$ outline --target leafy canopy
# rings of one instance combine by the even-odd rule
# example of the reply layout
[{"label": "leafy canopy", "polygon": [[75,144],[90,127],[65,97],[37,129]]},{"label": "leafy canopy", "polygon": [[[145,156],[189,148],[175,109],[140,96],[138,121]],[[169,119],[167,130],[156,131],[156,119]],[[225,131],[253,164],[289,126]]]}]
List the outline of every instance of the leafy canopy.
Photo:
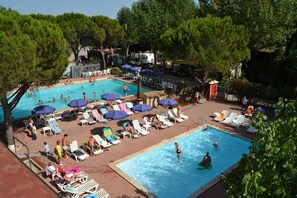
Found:
[{"label": "leafy canopy", "polygon": [[173,60],[181,59],[185,62],[204,71],[204,80],[200,79],[196,79],[202,83],[206,80],[208,73],[213,72],[219,72],[224,73],[228,71],[232,65],[238,64],[242,60],[250,58],[250,52],[247,46],[249,40],[246,29],[242,26],[233,25],[230,17],[226,17],[222,19],[210,16],[193,19],[183,23],[175,29],[170,29],[161,36],[161,48],[164,53]]},{"label": "leafy canopy", "polygon": [[296,185],[297,177],[297,147],[296,143],[297,139],[297,101],[290,103],[286,100],[282,98],[277,102],[277,119],[268,123],[265,115],[257,114],[252,123],[256,129],[254,142],[250,150],[251,151],[250,155],[244,155],[240,163],[238,170],[236,170],[236,174],[223,175],[222,178],[224,182],[224,185],[230,197],[283,197],[295,197],[297,193]]}]

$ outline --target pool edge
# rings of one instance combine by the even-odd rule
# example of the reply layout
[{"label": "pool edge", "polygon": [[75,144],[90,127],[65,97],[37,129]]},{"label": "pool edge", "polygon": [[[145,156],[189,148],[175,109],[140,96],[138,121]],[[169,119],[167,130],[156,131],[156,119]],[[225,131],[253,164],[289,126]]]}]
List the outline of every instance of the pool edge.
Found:
[{"label": "pool edge", "polygon": [[[194,131],[202,129],[206,127],[211,127],[220,131],[227,134],[236,136],[236,137],[250,142],[251,140],[247,138],[234,133],[225,131],[222,129],[218,127],[211,124],[204,124],[178,135],[171,138],[162,140],[163,141],[159,143],[149,147],[142,150],[129,155],[115,161],[108,164],[108,166],[112,169],[124,179],[127,181],[147,196],[149,197],[156,198],[157,196],[155,195],[150,191],[131,177],[124,172],[116,166],[117,164],[122,162],[137,155],[141,154],[148,151],[165,144],[176,139],[187,135],[194,132]],[[198,197],[216,184],[220,181],[220,178],[221,174],[226,173],[233,172],[231,171],[239,166],[239,161],[232,165],[218,176],[213,179],[203,186],[188,196],[186,197],[190,198],[194,198]]]}]

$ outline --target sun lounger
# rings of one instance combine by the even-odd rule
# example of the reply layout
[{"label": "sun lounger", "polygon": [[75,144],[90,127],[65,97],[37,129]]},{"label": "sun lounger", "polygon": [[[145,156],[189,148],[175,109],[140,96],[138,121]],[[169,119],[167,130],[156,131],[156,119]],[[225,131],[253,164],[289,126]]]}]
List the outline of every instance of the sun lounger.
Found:
[{"label": "sun lounger", "polygon": [[144,117],[143,118],[144,124],[142,125],[147,131],[151,126],[152,128],[152,124],[150,119],[146,116]]},{"label": "sun lounger", "polygon": [[55,134],[60,134],[61,132],[61,130],[58,125],[55,119],[53,118],[52,118],[48,120],[48,124],[51,129],[54,133]]},{"label": "sun lounger", "polygon": [[165,117],[161,115],[157,114],[156,113],[157,118],[159,121],[167,126],[172,126],[175,125],[171,122]]},{"label": "sun lounger", "polygon": [[120,103],[122,104],[119,104],[120,109],[125,112],[129,115],[135,114],[128,108],[127,107],[125,103]]},{"label": "sun lounger", "polygon": [[100,107],[100,113],[104,116],[107,112],[108,114],[108,110],[106,108],[102,107],[101,109]]},{"label": "sun lounger", "polygon": [[117,110],[120,111],[121,110],[119,106],[120,105],[112,105],[113,110]]},{"label": "sun lounger", "polygon": [[103,139],[98,135],[93,135],[93,137],[96,143],[103,147],[103,148],[107,148],[113,145]]},{"label": "sun lounger", "polygon": [[245,115],[238,115],[234,120],[233,119],[229,125],[233,126],[231,127],[236,127],[237,128],[244,123]]},{"label": "sun lounger", "polygon": [[[88,180],[88,174],[82,171],[78,173],[76,173],[76,177],[72,180],[70,181],[72,182],[67,182],[62,178],[61,174],[56,175],[58,178],[59,179],[55,181],[56,184],[61,191],[63,191],[63,189],[69,185],[76,184],[74,183],[78,183],[82,184],[87,182]],[[72,173],[65,173],[68,174],[74,174]]]},{"label": "sun lounger", "polygon": [[[167,128],[168,126],[160,122],[157,116],[155,117],[151,117],[150,121],[152,126],[156,128],[158,130]],[[157,123],[153,120],[156,119],[157,119]]]},{"label": "sun lounger", "polygon": [[[188,120],[189,118],[189,117],[185,115],[182,113],[181,113],[180,117],[185,120]],[[178,112],[177,108],[173,108],[172,111],[175,117],[177,117],[177,112]]]},{"label": "sun lounger", "polygon": [[108,123],[108,120],[106,119],[100,114],[99,113],[97,109],[94,109],[90,112],[92,112],[92,114],[96,120],[97,121],[103,123]]},{"label": "sun lounger", "polygon": [[62,191],[67,193],[67,197],[77,198],[81,195],[85,193],[89,193],[91,194],[97,192],[97,191],[99,184],[93,179],[89,181],[80,185],[74,186],[76,187],[72,187],[69,185],[68,184],[65,188],[64,186]]},{"label": "sun lounger", "polygon": [[109,195],[102,187],[101,189],[96,192],[95,192],[91,194],[86,194],[81,197],[84,198],[88,198],[89,195],[93,195],[97,197],[95,198],[108,198],[109,196]]},{"label": "sun lounger", "polygon": [[221,122],[222,123],[227,125],[230,124],[237,116],[237,114],[233,112],[230,112],[232,113]]},{"label": "sun lounger", "polygon": [[96,122],[90,115],[88,112],[84,112],[83,114],[84,118],[84,120],[86,120],[89,125],[95,124]]},{"label": "sun lounger", "polygon": [[127,135],[129,137],[132,138],[130,137],[137,138],[141,135],[135,134],[133,134],[127,130],[127,126],[129,123],[130,122],[126,122],[122,124],[123,128],[123,132],[122,130],[121,134],[124,140]]},{"label": "sun lounger", "polygon": [[172,120],[176,123],[178,123],[176,122],[180,123],[184,121],[182,118],[175,117],[171,110],[169,110],[168,113],[168,118]]},{"label": "sun lounger", "polygon": [[62,113],[64,112],[58,112],[54,114],[54,118],[57,120],[61,120],[62,118]]},{"label": "sun lounger", "polygon": [[103,129],[103,134],[106,139],[111,143],[114,145],[119,144],[122,142],[119,140],[118,139],[112,132],[112,129],[109,127],[107,127]]},{"label": "sun lounger", "polygon": [[80,161],[87,159],[89,156],[84,150],[79,148],[78,145],[77,141],[72,141],[72,143],[70,143],[70,151],[69,149],[70,153],[69,151],[70,156],[73,156],[77,162]]},{"label": "sun lounger", "polygon": [[255,126],[254,128],[251,124],[247,129],[246,131],[247,133],[251,133],[251,134],[255,133],[255,129],[256,131]]},{"label": "sun lounger", "polygon": [[126,102],[126,106],[131,110],[133,107],[134,106],[132,102]]},{"label": "sun lounger", "polygon": [[140,126],[139,121],[137,120],[133,120],[132,122],[133,126],[138,133],[145,136],[146,135],[150,134],[149,133],[147,130]]},{"label": "sun lounger", "polygon": [[227,116],[229,113],[229,111],[225,110],[224,110],[220,113],[215,112],[214,114],[215,116],[213,120],[219,122],[223,121]]}]

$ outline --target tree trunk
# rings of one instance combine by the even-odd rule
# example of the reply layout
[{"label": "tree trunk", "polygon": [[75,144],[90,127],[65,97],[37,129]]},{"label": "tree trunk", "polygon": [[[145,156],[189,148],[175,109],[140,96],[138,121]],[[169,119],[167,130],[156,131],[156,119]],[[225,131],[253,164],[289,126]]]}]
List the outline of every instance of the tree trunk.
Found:
[{"label": "tree trunk", "polygon": [[130,46],[129,43],[126,47],[125,54],[125,58],[126,60],[129,54],[129,50]]},{"label": "tree trunk", "polygon": [[137,80],[137,98],[140,98],[141,86],[141,80],[140,75]]},{"label": "tree trunk", "polygon": [[105,55],[104,50],[102,44],[100,48],[100,54],[101,52],[103,66],[103,70],[106,70],[106,66]]},{"label": "tree trunk", "polygon": [[13,136],[14,133],[12,125],[12,110],[8,103],[7,98],[4,96],[1,100],[3,112],[4,112],[4,124],[7,138],[7,142],[8,146],[12,146],[14,145]]}]

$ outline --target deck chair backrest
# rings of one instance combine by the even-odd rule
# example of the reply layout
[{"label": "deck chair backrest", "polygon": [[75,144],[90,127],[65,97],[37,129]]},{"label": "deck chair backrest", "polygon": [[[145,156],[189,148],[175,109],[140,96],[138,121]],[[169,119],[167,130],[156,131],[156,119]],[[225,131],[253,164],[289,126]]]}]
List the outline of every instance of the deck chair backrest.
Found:
[{"label": "deck chair backrest", "polygon": [[70,151],[73,152],[77,150],[78,150],[78,144],[76,140],[74,142],[73,140],[71,144],[70,142]]},{"label": "deck chair backrest", "polygon": [[233,112],[231,112],[231,113],[227,118],[230,120],[234,120],[237,116],[237,114]]},{"label": "deck chair backrest", "polygon": [[109,112],[108,111],[106,108],[100,108],[100,111],[102,115],[104,115]]},{"label": "deck chair backrest", "polygon": [[138,120],[133,120],[132,123],[135,129],[138,130],[136,129],[141,129],[141,128],[140,124]]},{"label": "deck chair backrest", "polygon": [[243,115],[238,115],[235,120],[237,122],[240,124],[244,122],[245,116]]},{"label": "deck chair backrest", "polygon": [[170,109],[168,112],[168,116],[172,118],[175,118],[176,117]]},{"label": "deck chair backrest", "polygon": [[132,102],[126,102],[126,104],[129,109],[133,108],[133,106],[134,106]]},{"label": "deck chair backrest", "polygon": [[119,105],[112,105],[112,108],[115,110],[120,110],[120,109]]},{"label": "deck chair backrest", "polygon": [[228,110],[223,110],[222,113],[224,116],[224,118],[228,116],[229,112]]},{"label": "deck chair backrest", "polygon": [[142,118],[144,119],[143,120],[145,124],[146,125],[150,125],[151,124],[151,120],[146,116]]},{"label": "deck chair backrest", "polygon": [[94,109],[91,111],[94,118],[96,118],[96,120],[99,120],[99,115],[97,110],[95,109]]}]

